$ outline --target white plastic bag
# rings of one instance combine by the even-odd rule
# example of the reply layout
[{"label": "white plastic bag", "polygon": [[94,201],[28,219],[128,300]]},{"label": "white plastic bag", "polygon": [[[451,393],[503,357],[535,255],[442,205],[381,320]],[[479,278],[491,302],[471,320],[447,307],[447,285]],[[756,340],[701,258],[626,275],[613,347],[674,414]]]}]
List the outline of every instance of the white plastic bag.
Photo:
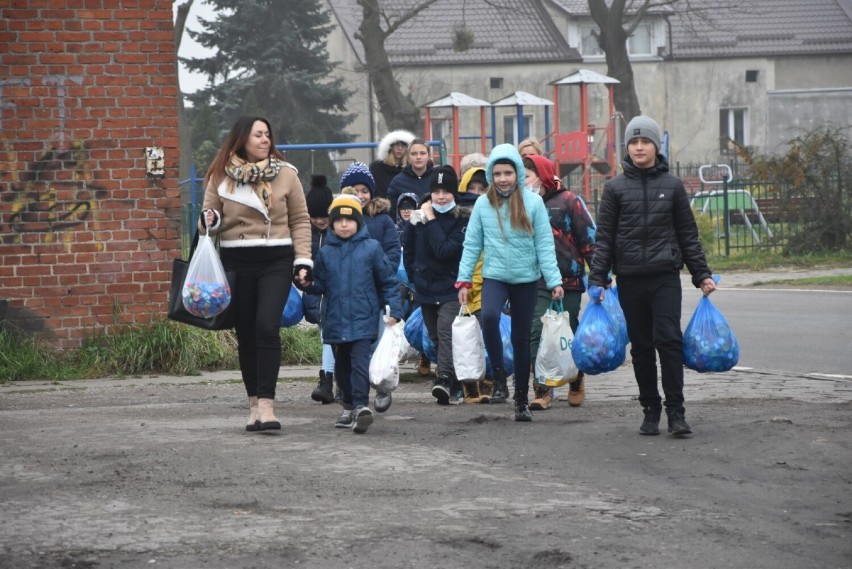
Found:
[{"label": "white plastic bag", "polygon": [[561,302],[552,304],[541,318],[542,326],[541,338],[535,364],[535,383],[540,386],[553,387],[558,387],[576,380],[579,371],[574,362],[571,351],[571,346],[573,342],[573,333],[570,326],[570,316],[568,312],[562,310]]},{"label": "white plastic bag", "polygon": [[463,382],[475,382],[484,378],[486,370],[485,355],[485,349],[480,326],[478,320],[470,312],[466,304],[462,304],[459,313],[455,318],[452,325],[453,365],[457,379]]},{"label": "white plastic bag", "polygon": [[182,297],[184,306],[189,313],[195,316],[203,318],[211,318],[223,312],[229,305],[231,298],[230,287],[224,269],[213,241],[209,234],[199,235],[198,244],[194,252],[187,269],[187,275],[182,288]]},{"label": "white plastic bag", "polygon": [[369,378],[371,386],[377,391],[383,393],[390,393],[398,387],[399,381],[399,372],[400,360],[406,352],[408,343],[404,335],[404,324],[403,320],[392,326],[387,324],[388,315],[384,315],[385,329],[371,358],[369,368]]}]

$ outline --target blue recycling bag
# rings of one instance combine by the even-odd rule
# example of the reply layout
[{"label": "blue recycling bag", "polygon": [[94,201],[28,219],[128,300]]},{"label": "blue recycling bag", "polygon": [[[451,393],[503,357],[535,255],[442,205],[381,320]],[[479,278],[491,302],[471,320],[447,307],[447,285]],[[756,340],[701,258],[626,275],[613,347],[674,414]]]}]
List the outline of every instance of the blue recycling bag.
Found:
[{"label": "blue recycling bag", "polygon": [[[615,370],[624,363],[626,356],[626,342],[610,314],[601,302],[592,301],[585,308],[574,336],[571,352],[578,369],[588,375],[595,375]],[[604,295],[605,299],[609,294],[608,290]]]},{"label": "blue recycling bag", "polygon": [[619,335],[619,340],[626,345],[629,341],[628,337],[626,321],[624,314],[619,302],[617,286],[613,285],[606,290],[602,303],[610,317]]},{"label": "blue recycling bag", "polygon": [[688,324],[683,336],[683,363],[688,368],[702,373],[711,372],[722,372],[730,370],[738,363],[739,355],[739,345],[736,337],[725,318],[717,308],[713,305],[708,296],[702,296]]},{"label": "blue recycling bag", "polygon": [[281,315],[279,323],[280,327],[291,327],[300,322],[304,317],[304,304],[302,298],[296,286],[291,285],[289,296]]},{"label": "blue recycling bag", "polygon": [[425,354],[428,359],[433,362],[437,362],[437,357],[435,347],[430,338],[422,316],[422,310],[419,305],[411,314],[405,322],[404,334],[410,346],[418,352]]},{"label": "blue recycling bag", "polygon": [[[503,346],[503,367],[507,377],[514,374],[513,350],[511,342],[511,317],[504,312],[501,314],[499,327]],[[492,370],[490,358],[486,349],[486,377],[492,377]]]}]

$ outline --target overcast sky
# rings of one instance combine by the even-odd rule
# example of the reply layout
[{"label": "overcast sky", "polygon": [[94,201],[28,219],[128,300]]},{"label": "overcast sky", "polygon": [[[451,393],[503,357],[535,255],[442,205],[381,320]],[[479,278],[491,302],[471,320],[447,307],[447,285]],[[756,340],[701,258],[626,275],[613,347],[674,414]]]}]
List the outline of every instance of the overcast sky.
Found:
[{"label": "overcast sky", "polygon": [[[197,19],[200,16],[206,19],[211,19],[214,14],[213,9],[201,0],[195,0],[188,16],[185,28],[201,32],[201,27]],[[206,77],[201,74],[189,72],[180,64],[179,69],[179,78],[181,90],[187,93],[194,92],[204,87],[206,83]],[[178,56],[183,57],[200,57],[208,55],[210,51],[193,41],[185,32],[181,42],[181,46]],[[178,3],[183,3],[175,1],[173,5],[173,13],[176,17]]]}]

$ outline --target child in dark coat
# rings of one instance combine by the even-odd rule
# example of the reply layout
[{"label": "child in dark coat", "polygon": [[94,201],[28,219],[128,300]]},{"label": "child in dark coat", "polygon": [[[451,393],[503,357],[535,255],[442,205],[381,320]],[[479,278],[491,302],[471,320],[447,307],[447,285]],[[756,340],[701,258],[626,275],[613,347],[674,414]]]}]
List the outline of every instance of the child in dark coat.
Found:
[{"label": "child in dark coat", "polygon": [[335,374],[342,393],[343,413],[334,425],[339,428],[351,428],[357,433],[365,433],[374,420],[369,406],[369,368],[372,344],[379,334],[376,325],[386,304],[390,306],[389,325],[395,325],[403,317],[395,268],[391,265],[378,242],[370,238],[364,223],[360,201],[348,195],[340,195],[332,203],[328,214],[332,232],[314,260],[313,274],[303,268],[296,277],[297,286],[306,292],[324,295],[325,301],[321,318],[322,342],[332,344],[335,354]]}]

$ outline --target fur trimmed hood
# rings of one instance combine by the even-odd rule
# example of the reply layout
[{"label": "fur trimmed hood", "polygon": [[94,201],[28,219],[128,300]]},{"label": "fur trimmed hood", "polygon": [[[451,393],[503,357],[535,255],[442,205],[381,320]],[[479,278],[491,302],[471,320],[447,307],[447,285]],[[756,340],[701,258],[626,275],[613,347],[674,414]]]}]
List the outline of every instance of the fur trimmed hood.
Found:
[{"label": "fur trimmed hood", "polygon": [[375,216],[383,213],[390,214],[391,210],[391,205],[389,200],[385,198],[372,198],[365,208],[364,214],[371,216]]},{"label": "fur trimmed hood", "polygon": [[387,157],[392,145],[397,142],[403,142],[408,146],[417,137],[412,133],[405,130],[396,130],[390,132],[383,137],[379,143],[377,150],[377,155],[378,159],[383,160]]}]

